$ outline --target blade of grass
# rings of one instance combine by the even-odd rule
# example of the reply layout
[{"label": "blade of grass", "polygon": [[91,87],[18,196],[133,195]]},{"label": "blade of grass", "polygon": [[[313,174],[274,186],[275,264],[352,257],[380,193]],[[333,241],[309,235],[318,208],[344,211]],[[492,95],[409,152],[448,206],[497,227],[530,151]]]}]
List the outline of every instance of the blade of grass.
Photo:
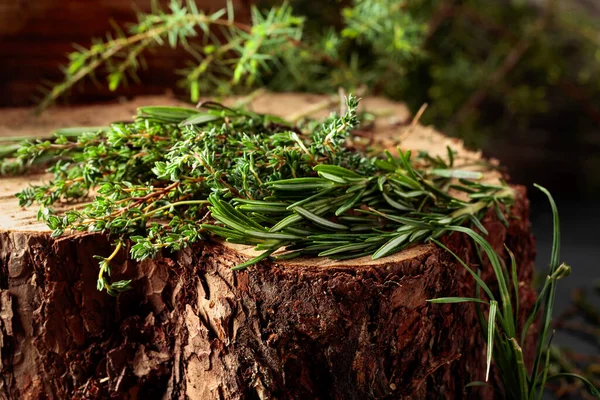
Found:
[{"label": "blade of grass", "polygon": [[483,289],[486,294],[490,300],[495,300],[495,297],[486,283],[482,280],[480,276],[471,269],[458,255],[453,252],[447,247],[436,239],[429,239],[433,242],[448,252],[468,271],[474,279],[476,281],[477,287]]},{"label": "blade of grass", "polygon": [[459,303],[468,302],[473,302],[487,304],[489,303],[485,301],[477,298],[457,297],[441,297],[443,298],[428,299],[427,302],[441,304]]},{"label": "blade of grass", "polygon": [[491,366],[493,352],[494,338],[494,333],[496,322],[496,315],[498,307],[498,302],[493,299],[490,303],[488,322],[487,346],[486,363],[486,383],[489,379],[489,374]]},{"label": "blade of grass", "polygon": [[511,261],[511,279],[513,284],[514,296],[514,301],[515,315],[519,316],[519,283],[517,270],[516,261],[514,254],[505,244],[504,246],[509,254]]},{"label": "blade of grass", "polygon": [[479,245],[480,245],[488,257],[494,271],[497,280],[501,298],[503,327],[506,335],[510,337],[515,337],[516,331],[512,307],[509,290],[505,279],[503,270],[498,256],[489,243],[480,235],[475,232],[471,229],[460,226],[450,226],[446,228],[451,231],[455,231],[467,234]]},{"label": "blade of grass", "polygon": [[[555,297],[556,287],[556,280],[549,281],[549,291],[544,300],[544,309],[542,318],[540,323],[541,327],[539,339],[536,350],[536,354],[533,365],[532,372],[533,379],[531,380],[530,392],[534,392],[535,387],[539,384],[542,388],[546,383],[543,381],[538,381],[539,377],[539,368],[543,354],[543,350],[550,327]],[[553,242],[550,261],[549,272],[550,277],[559,266],[560,244],[560,224],[557,207],[552,196],[546,188],[536,184],[534,186],[544,193],[547,197],[550,204],[553,216]],[[539,391],[541,396],[543,389]]]},{"label": "blade of grass", "polygon": [[515,338],[510,338],[509,340],[514,352],[515,356],[516,366],[518,374],[519,390],[521,400],[522,399],[528,399],[528,392],[527,381],[528,383],[527,370],[524,361],[523,353],[521,348]]}]

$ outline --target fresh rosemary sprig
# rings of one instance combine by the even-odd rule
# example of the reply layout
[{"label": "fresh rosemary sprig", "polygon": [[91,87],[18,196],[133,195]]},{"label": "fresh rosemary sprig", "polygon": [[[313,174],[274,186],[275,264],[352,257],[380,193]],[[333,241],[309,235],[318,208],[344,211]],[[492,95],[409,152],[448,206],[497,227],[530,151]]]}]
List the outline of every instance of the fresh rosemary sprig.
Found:
[{"label": "fresh rosemary sprig", "polygon": [[[304,255],[321,256],[335,259],[356,257],[367,254],[377,258],[392,254],[411,244],[438,237],[455,225],[469,225],[486,232],[479,220],[489,207],[494,207],[502,220],[506,222],[500,206],[510,206],[514,194],[506,184],[490,185],[479,182],[482,173],[457,169],[454,164],[454,154],[449,148],[446,160],[423,153],[400,152],[399,158],[381,150],[360,147],[351,134],[359,126],[358,99],[352,95],[347,98],[344,116],[333,115],[321,123],[309,121],[297,127],[277,117],[228,108],[213,102],[203,103],[201,110],[173,107],[141,107],[134,123],[117,123],[108,128],[75,136],[56,135],[56,139],[27,142],[18,152],[18,162],[26,166],[40,157],[55,157],[57,161],[49,167],[55,178],[46,185],[28,188],[18,194],[21,205],[26,206],[36,202],[42,205],[39,215],[58,236],[68,231],[101,231],[132,242],[131,255],[136,261],[151,257],[161,250],[177,250],[211,235],[221,236],[232,242],[254,245],[263,255],[238,267],[242,268],[270,255],[281,259]],[[84,198],[94,192],[95,198],[81,208],[57,215],[51,210],[54,203]],[[103,261],[99,286],[113,292],[117,291],[103,273],[109,270],[110,257]]]}]

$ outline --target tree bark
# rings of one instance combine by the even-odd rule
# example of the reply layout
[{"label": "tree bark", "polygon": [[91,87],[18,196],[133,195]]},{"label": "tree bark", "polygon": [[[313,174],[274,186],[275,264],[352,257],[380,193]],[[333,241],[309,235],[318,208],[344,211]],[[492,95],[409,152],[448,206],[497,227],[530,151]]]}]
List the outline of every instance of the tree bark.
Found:
[{"label": "tree bark", "polygon": [[[123,249],[113,264],[113,279],[132,279],[133,289],[115,298],[96,290],[97,262],[92,255],[110,253],[110,239],[98,233],[52,238],[42,226],[32,223],[32,210],[18,210],[6,197],[0,199],[5,214],[0,220],[0,351],[1,359],[0,398],[19,399],[105,398],[144,399],[313,399],[490,398],[490,392],[463,388],[471,380],[483,380],[485,368],[485,344],[472,304],[437,305],[425,302],[434,297],[474,295],[474,281],[448,253],[433,245],[417,245],[376,262],[368,257],[340,262],[318,259],[302,259],[283,262],[266,261],[237,273],[229,268],[251,256],[252,249],[211,240],[200,242],[180,252],[137,263],[129,260],[127,249]],[[529,225],[529,207],[524,188],[515,186],[518,194],[507,229],[491,211],[483,221],[494,249],[507,258],[504,243],[515,253],[519,268],[522,314],[536,299],[531,284],[535,251]],[[431,130],[418,126],[402,144],[411,148],[435,151],[450,143],[462,157],[479,157]],[[297,110],[318,100],[311,96],[268,95],[254,104],[257,111]],[[409,120],[404,107],[372,98],[368,104],[393,107],[400,120],[378,124],[377,132],[390,140],[403,130]],[[472,266],[480,263],[469,238],[456,233],[441,240]],[[0,180],[0,192],[16,191],[23,180]],[[493,281],[492,268],[484,262],[483,279]]]}]

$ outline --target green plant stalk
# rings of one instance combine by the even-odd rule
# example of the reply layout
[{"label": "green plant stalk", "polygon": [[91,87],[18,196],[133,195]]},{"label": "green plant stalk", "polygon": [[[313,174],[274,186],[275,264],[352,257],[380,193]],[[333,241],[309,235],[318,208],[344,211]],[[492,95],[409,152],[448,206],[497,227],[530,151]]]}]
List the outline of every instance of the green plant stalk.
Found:
[{"label": "green plant stalk", "polygon": [[[545,340],[550,329],[552,313],[556,290],[556,280],[552,279],[549,285],[549,293],[546,298],[544,310],[542,314],[540,336],[537,346],[536,355],[532,369],[533,373],[533,379],[531,384],[534,388],[538,383],[538,374],[543,374],[541,382],[544,386],[548,367],[548,358],[542,370],[538,372],[544,352],[544,346],[548,346]],[[551,206],[553,217],[553,224],[554,228],[553,241],[549,270],[549,277],[552,277],[559,265],[560,249],[560,223],[557,208],[553,198],[547,190],[539,185],[534,185],[539,189],[547,196]],[[541,399],[541,391],[538,397]],[[532,395],[529,399],[533,399]]]},{"label": "green plant stalk", "polygon": [[[479,307],[479,303],[487,303],[480,296],[480,288],[488,293],[489,289],[485,282],[481,281],[478,274],[470,268],[455,254],[451,253],[467,270],[475,279],[477,286],[475,299],[465,298],[435,299],[430,302],[438,303],[475,302],[483,332],[487,335],[488,351],[487,364],[489,369],[491,362],[489,353],[492,342],[494,347],[493,358],[498,369],[504,386],[503,389],[508,398],[522,400],[541,399],[548,380],[564,376],[581,380],[594,396],[598,396],[599,392],[587,378],[577,374],[561,374],[549,376],[548,371],[550,359],[548,333],[551,327],[551,316],[556,294],[555,289],[557,281],[570,273],[570,267],[564,264],[559,265],[560,243],[560,227],[558,213],[555,202],[549,192],[543,187],[535,185],[548,197],[553,214],[554,228],[552,254],[546,282],[521,333],[516,332],[518,312],[513,313],[509,290],[506,280],[507,274],[497,255],[485,239],[470,229],[463,227],[448,228],[468,235],[487,255],[494,270],[494,274],[498,283],[502,310],[495,319],[496,308],[495,303],[490,303],[489,321],[485,321]],[[531,371],[527,371],[523,357],[523,347],[532,321],[537,320],[542,302],[544,306],[541,322],[540,339],[536,346],[535,361]],[[518,278],[513,254],[509,250],[512,274],[510,275],[515,293],[515,301],[518,302]],[[493,294],[488,294],[489,298],[493,300]],[[444,249],[448,249],[436,241]]]},{"label": "green plant stalk", "polygon": [[[135,59],[137,55],[153,42],[161,43],[160,37],[186,24],[192,23],[200,25],[207,24],[218,26],[223,26],[233,28],[239,28],[249,32],[250,26],[236,23],[228,19],[222,19],[207,15],[201,14],[188,14],[183,17],[140,33],[127,37],[117,38],[106,43],[104,51],[99,54],[93,51],[87,56],[91,61],[86,65],[80,68],[75,68],[73,63],[69,69],[77,72],[69,74],[64,82],[54,86],[50,92],[38,106],[41,111],[46,108],[81,80],[90,75],[99,67],[120,53],[125,49],[140,43],[143,45],[134,50],[133,56]],[[117,71],[123,73],[132,62],[130,57],[127,62],[121,65]],[[111,84],[111,89],[115,90],[119,84]]]}]

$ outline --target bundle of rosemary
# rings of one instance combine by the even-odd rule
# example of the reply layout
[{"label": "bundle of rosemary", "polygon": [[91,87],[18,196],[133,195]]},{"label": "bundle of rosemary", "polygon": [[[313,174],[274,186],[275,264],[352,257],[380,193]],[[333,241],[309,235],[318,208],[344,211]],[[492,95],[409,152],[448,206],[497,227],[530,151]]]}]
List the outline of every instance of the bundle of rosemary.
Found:
[{"label": "bundle of rosemary", "polygon": [[[454,162],[454,152],[448,148],[447,160],[423,152],[413,155],[408,151],[397,156],[353,136],[360,123],[357,97],[347,97],[345,115],[332,115],[323,122],[307,121],[293,125],[279,118],[226,107],[213,102],[203,103],[201,110],[169,107],[141,107],[134,123],[120,123],[76,136],[59,134],[52,139],[29,142],[18,150],[17,164],[27,166],[44,156],[57,160],[49,169],[55,176],[47,185],[27,188],[17,195],[22,206],[37,202],[42,206],[38,214],[58,236],[68,231],[103,231],[116,237],[119,249],[123,240],[131,240],[131,258],[138,260],[153,256],[162,249],[176,250],[214,234],[231,242],[254,245],[261,255],[235,268],[241,269],[269,256],[283,259],[306,255],[341,259],[371,255],[376,259],[395,253],[409,245],[438,237],[455,226],[469,225],[486,233],[479,219],[491,207],[495,208],[499,218],[507,224],[500,204],[510,205],[513,191],[505,184],[492,185],[479,182],[483,173],[465,170]],[[97,288],[114,294],[127,288],[130,281],[109,282],[111,256],[102,259]],[[95,197],[81,208],[57,215],[51,207],[58,202],[84,198],[94,191]]]}]

